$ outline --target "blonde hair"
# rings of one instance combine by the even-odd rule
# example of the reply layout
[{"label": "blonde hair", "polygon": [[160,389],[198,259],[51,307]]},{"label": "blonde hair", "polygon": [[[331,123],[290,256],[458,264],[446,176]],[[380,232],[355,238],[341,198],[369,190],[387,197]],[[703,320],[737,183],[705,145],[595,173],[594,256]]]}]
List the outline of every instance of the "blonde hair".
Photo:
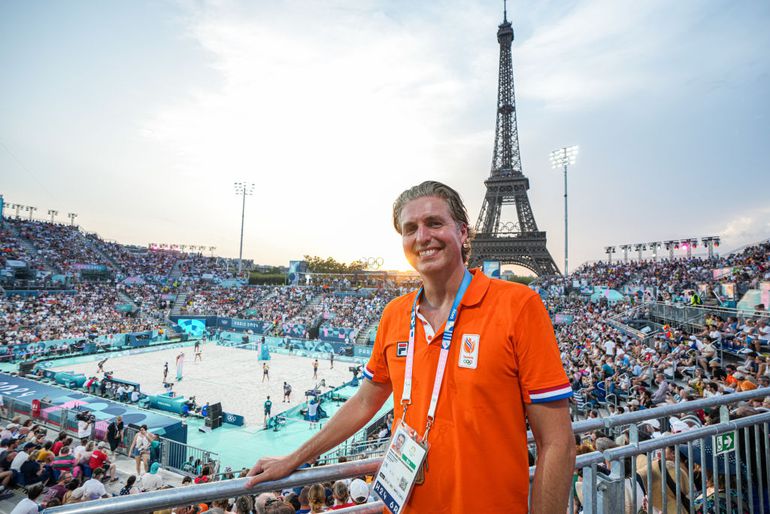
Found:
[{"label": "blonde hair", "polygon": [[310,488],[308,492],[308,503],[311,508],[312,512],[321,512],[325,508],[326,504],[326,496],[324,487],[320,484],[313,484]]}]

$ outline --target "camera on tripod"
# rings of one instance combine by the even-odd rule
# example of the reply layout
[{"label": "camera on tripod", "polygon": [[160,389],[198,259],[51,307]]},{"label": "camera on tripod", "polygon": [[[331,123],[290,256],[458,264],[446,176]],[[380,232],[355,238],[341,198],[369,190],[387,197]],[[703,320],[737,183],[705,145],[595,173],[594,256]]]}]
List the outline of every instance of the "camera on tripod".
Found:
[{"label": "camera on tripod", "polygon": [[96,419],[95,415],[91,413],[92,412],[85,410],[87,411],[82,411],[77,413],[75,417],[78,421],[82,421],[86,422],[93,423],[97,420]]}]

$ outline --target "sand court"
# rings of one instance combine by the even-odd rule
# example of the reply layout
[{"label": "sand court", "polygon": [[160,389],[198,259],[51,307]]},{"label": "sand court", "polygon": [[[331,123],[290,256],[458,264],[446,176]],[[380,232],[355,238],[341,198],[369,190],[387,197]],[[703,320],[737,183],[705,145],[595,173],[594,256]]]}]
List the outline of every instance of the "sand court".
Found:
[{"label": "sand court", "polygon": [[[244,415],[246,426],[262,425],[263,419],[263,404],[269,394],[273,404],[273,415],[305,401],[304,392],[313,388],[324,378],[327,386],[336,387],[351,379],[352,375],[348,368],[353,364],[335,358],[334,369],[330,369],[330,362],[327,355],[324,359],[319,358],[318,379],[313,379],[313,358],[273,353],[268,362],[270,380],[263,381],[262,362],[257,359],[258,351],[217,345],[213,342],[201,343],[202,361],[194,362],[193,346],[161,350],[152,352],[109,358],[104,366],[104,370],[113,372],[115,377],[140,383],[142,392],[146,394],[157,394],[164,391],[162,384],[164,363],[168,362],[168,381],[174,383],[173,392],[186,397],[195,396],[197,404],[221,402],[224,412]],[[87,363],[53,366],[54,370],[70,370],[92,376],[97,374],[97,361]],[[176,382],[176,356],[183,352],[185,356],[183,380]],[[292,387],[291,403],[283,403],[283,381],[288,382]]]}]

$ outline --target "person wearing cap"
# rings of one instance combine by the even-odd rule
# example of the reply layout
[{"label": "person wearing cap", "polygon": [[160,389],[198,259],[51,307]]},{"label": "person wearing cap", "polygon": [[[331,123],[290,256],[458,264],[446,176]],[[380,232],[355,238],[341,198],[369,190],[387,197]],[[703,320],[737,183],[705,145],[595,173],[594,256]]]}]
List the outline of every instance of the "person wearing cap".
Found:
[{"label": "person wearing cap", "polygon": [[[21,472],[21,468],[22,464],[28,460],[30,456],[30,452],[32,452],[37,446],[33,443],[27,443],[23,445],[21,450],[17,453],[10,466],[10,469],[14,471],[18,474]],[[17,476],[17,482],[18,480],[18,475]]]},{"label": "person wearing cap", "polygon": [[112,482],[117,481],[116,472],[116,464],[109,461],[109,451],[107,443],[106,444],[103,440],[92,453],[88,462],[88,466],[93,472],[98,469],[102,469],[108,479]]},{"label": "person wearing cap", "polygon": [[141,487],[142,491],[154,491],[163,487],[163,480],[159,473],[160,469],[160,464],[157,462],[153,462],[149,471],[141,476]]},{"label": "person wearing cap", "polygon": [[364,481],[359,478],[356,478],[351,481],[349,488],[350,497],[355,504],[362,504],[367,503],[369,496],[369,489],[367,485]]},{"label": "person wearing cap", "polygon": [[[425,182],[402,193],[393,205],[393,225],[401,236],[405,256],[421,277],[423,288],[392,300],[383,312],[373,350],[360,388],[321,429],[295,452],[280,458],[262,458],[252,467],[250,485],[288,475],[300,465],[334,447],[360,429],[393,394],[395,418],[405,422],[430,444],[421,484],[416,486],[402,513],[437,512],[527,512],[530,487],[526,426],[529,422],[538,449],[535,475],[531,489],[531,508],[534,513],[566,512],[575,458],[575,447],[568,402],[572,392],[548,314],[538,293],[524,285],[489,278],[479,270],[467,270],[472,235],[466,209],[456,191],[439,182]],[[466,494],[470,491],[495,490],[495,495]]]}]

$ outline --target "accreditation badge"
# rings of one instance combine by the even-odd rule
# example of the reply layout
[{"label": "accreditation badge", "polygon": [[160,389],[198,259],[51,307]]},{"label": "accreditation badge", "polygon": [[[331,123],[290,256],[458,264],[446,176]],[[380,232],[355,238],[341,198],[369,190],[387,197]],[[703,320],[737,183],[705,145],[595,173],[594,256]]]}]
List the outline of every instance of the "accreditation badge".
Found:
[{"label": "accreditation badge", "polygon": [[375,480],[373,491],[383,502],[392,514],[398,514],[406,503],[416,483],[422,483],[419,479],[422,474],[422,467],[426,457],[428,449],[428,442],[419,442],[417,432],[405,424],[402,419],[398,424]]}]

